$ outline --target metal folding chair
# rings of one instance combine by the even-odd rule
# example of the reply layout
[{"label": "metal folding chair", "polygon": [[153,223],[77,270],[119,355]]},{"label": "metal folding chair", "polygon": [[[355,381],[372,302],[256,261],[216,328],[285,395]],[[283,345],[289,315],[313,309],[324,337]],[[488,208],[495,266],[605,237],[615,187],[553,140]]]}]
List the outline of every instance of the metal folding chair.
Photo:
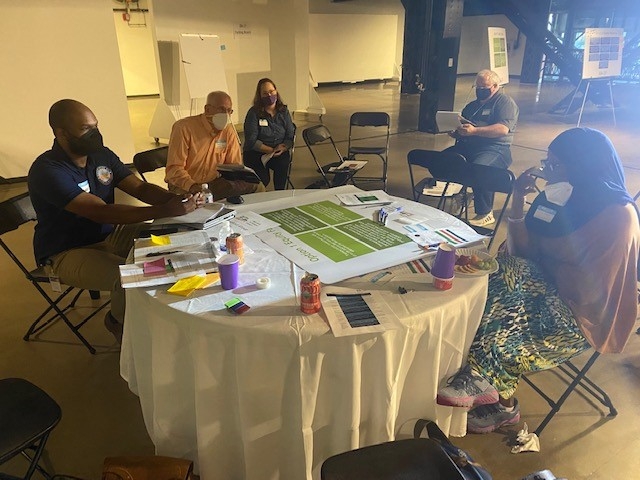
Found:
[{"label": "metal folding chair", "polygon": [[295,145],[296,137],[297,126],[294,123],[294,129],[293,144],[290,150],[289,149],[290,157],[290,161],[288,169],[286,185],[286,189],[291,188],[291,189],[295,189],[295,188],[291,180],[291,172],[293,164],[294,158]]},{"label": "metal folding chair", "polygon": [[[386,192],[387,184],[388,158],[390,131],[390,118],[388,114],[384,112],[356,112],[351,115],[350,119],[347,157],[354,160],[359,155],[373,155],[379,157],[382,162],[382,175],[379,177],[370,177],[358,176],[357,181],[381,181],[383,184],[383,188]],[[371,136],[364,138],[354,138],[354,132],[364,133],[363,129],[367,129],[375,133],[382,134],[375,137],[376,139],[380,138],[380,142],[375,145],[371,145]]]},{"label": "metal folding chair", "polygon": [[[337,167],[342,163],[344,159],[337,147],[328,128],[323,125],[317,125],[304,129],[302,135],[304,140],[317,167],[317,171],[322,175],[323,180],[316,182],[305,188],[316,188],[341,186],[347,184],[355,174],[357,170],[348,169],[345,171],[329,171],[333,167]],[[332,155],[335,155],[336,161],[322,166],[318,158],[319,156],[317,149],[320,144],[330,145],[333,148],[328,148]]]},{"label": "metal folding chair", "polygon": [[158,148],[136,153],[133,158],[134,165],[137,171],[145,182],[149,181],[145,178],[144,173],[155,171],[156,169],[166,167],[168,155],[168,146],[164,146]]},{"label": "metal folding chair", "polygon": [[46,478],[52,478],[38,463],[44,450],[49,434],[61,420],[61,410],[59,406],[49,395],[39,388],[26,380],[17,378],[0,379],[0,445],[0,465],[21,453],[30,463],[24,476],[20,477],[10,476],[0,473],[0,478],[10,480],[29,480],[37,469]]},{"label": "metal folding chair", "polygon": [[[460,155],[452,152],[415,149],[409,152],[407,156],[413,200],[419,203],[423,196],[438,198],[438,208],[445,210],[447,209],[447,201],[453,201],[454,197],[464,194],[465,192],[461,193],[462,185],[456,184],[451,184],[441,179],[434,178],[430,168],[435,162],[447,161]],[[443,185],[438,189],[434,187],[437,183]]]},{"label": "metal folding chair", "polygon": [[[32,270],[27,269],[2,238],[5,233],[18,229],[22,225],[30,221],[36,221],[37,217],[28,192],[6,200],[0,204],[0,245],[49,305],[31,325],[23,338],[26,341],[59,318],[65,323],[88,350],[94,355],[95,349],[79,331],[81,327],[109,304],[109,299],[94,309],[77,324],[72,323],[65,313],[74,308],[77,301],[84,290],[69,286],[57,296],[50,296],[41,285],[49,283],[49,277],[43,266]],[[94,301],[99,298],[99,292],[90,292],[91,297]],[[63,302],[70,295],[72,300],[63,307]]]},{"label": "metal folding chair", "polygon": [[512,194],[515,177],[511,171],[502,168],[470,163],[461,155],[451,152],[441,152],[447,156],[442,156],[440,161],[434,161],[430,166],[429,170],[434,178],[447,182],[440,201],[438,208],[442,208],[450,184],[462,184],[462,200],[460,209],[457,216],[468,223],[468,210],[469,198],[468,189],[482,189],[493,192],[506,194],[506,198],[492,228],[471,226],[476,231],[491,238],[487,248],[490,250],[505,213]]},{"label": "metal folding chair", "polygon": [[[594,399],[609,409],[608,417],[614,417],[618,413],[607,393],[595,383],[587,377],[587,373],[599,356],[599,352],[595,351],[589,358],[585,364],[580,368],[570,361],[565,362],[555,368],[563,374],[568,383],[567,387],[560,397],[556,400],[554,400],[529,378],[535,374],[522,375],[522,379],[537,393],[548,403],[551,409],[534,432],[539,436],[545,428],[562,406],[570,394],[579,386]],[[542,372],[534,372],[537,374],[544,373]]]}]

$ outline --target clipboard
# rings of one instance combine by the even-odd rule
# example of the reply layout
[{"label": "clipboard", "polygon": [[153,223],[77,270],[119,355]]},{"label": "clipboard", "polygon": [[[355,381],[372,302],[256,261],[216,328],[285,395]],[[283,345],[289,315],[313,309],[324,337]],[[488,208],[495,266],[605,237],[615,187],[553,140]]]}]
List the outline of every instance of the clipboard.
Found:
[{"label": "clipboard", "polygon": [[478,126],[475,123],[461,116],[461,112],[449,111],[436,111],[436,124],[438,128],[438,133],[448,133],[454,131],[463,124],[470,124],[474,126]]}]

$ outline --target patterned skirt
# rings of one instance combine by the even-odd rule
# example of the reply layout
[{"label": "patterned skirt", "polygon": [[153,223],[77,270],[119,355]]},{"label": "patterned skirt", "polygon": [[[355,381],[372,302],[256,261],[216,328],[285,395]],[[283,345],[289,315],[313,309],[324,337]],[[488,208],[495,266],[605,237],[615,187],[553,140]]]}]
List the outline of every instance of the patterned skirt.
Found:
[{"label": "patterned skirt", "polygon": [[501,251],[496,258],[501,268],[489,278],[488,298],[483,317],[469,352],[469,364],[495,387],[503,398],[510,398],[515,393],[521,374],[552,368],[589,349],[590,345],[582,334],[571,311],[558,295],[556,287],[545,279],[545,275],[536,263],[527,259],[511,256]]}]

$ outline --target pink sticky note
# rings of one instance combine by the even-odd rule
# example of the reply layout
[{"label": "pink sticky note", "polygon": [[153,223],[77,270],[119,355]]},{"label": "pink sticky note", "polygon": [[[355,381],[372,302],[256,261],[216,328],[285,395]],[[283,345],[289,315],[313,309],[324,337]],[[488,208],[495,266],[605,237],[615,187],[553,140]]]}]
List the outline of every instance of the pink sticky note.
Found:
[{"label": "pink sticky note", "polygon": [[160,258],[152,261],[145,262],[143,265],[143,269],[144,275],[157,275],[166,273],[166,268],[165,257]]}]

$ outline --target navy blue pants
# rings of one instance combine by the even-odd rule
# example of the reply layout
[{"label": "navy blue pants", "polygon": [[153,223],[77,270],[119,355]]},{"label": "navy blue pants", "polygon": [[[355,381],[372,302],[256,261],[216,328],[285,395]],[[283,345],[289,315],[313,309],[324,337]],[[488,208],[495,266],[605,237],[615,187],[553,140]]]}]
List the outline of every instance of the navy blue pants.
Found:
[{"label": "navy blue pants", "polygon": [[[482,145],[470,144],[459,140],[455,145],[445,150],[452,151],[460,154],[464,156],[468,162],[481,165],[485,165],[508,169],[512,162],[512,159],[509,145]],[[482,189],[474,189],[474,207],[476,215],[485,215],[491,212],[493,208],[494,196],[494,192],[487,191]]]}]

